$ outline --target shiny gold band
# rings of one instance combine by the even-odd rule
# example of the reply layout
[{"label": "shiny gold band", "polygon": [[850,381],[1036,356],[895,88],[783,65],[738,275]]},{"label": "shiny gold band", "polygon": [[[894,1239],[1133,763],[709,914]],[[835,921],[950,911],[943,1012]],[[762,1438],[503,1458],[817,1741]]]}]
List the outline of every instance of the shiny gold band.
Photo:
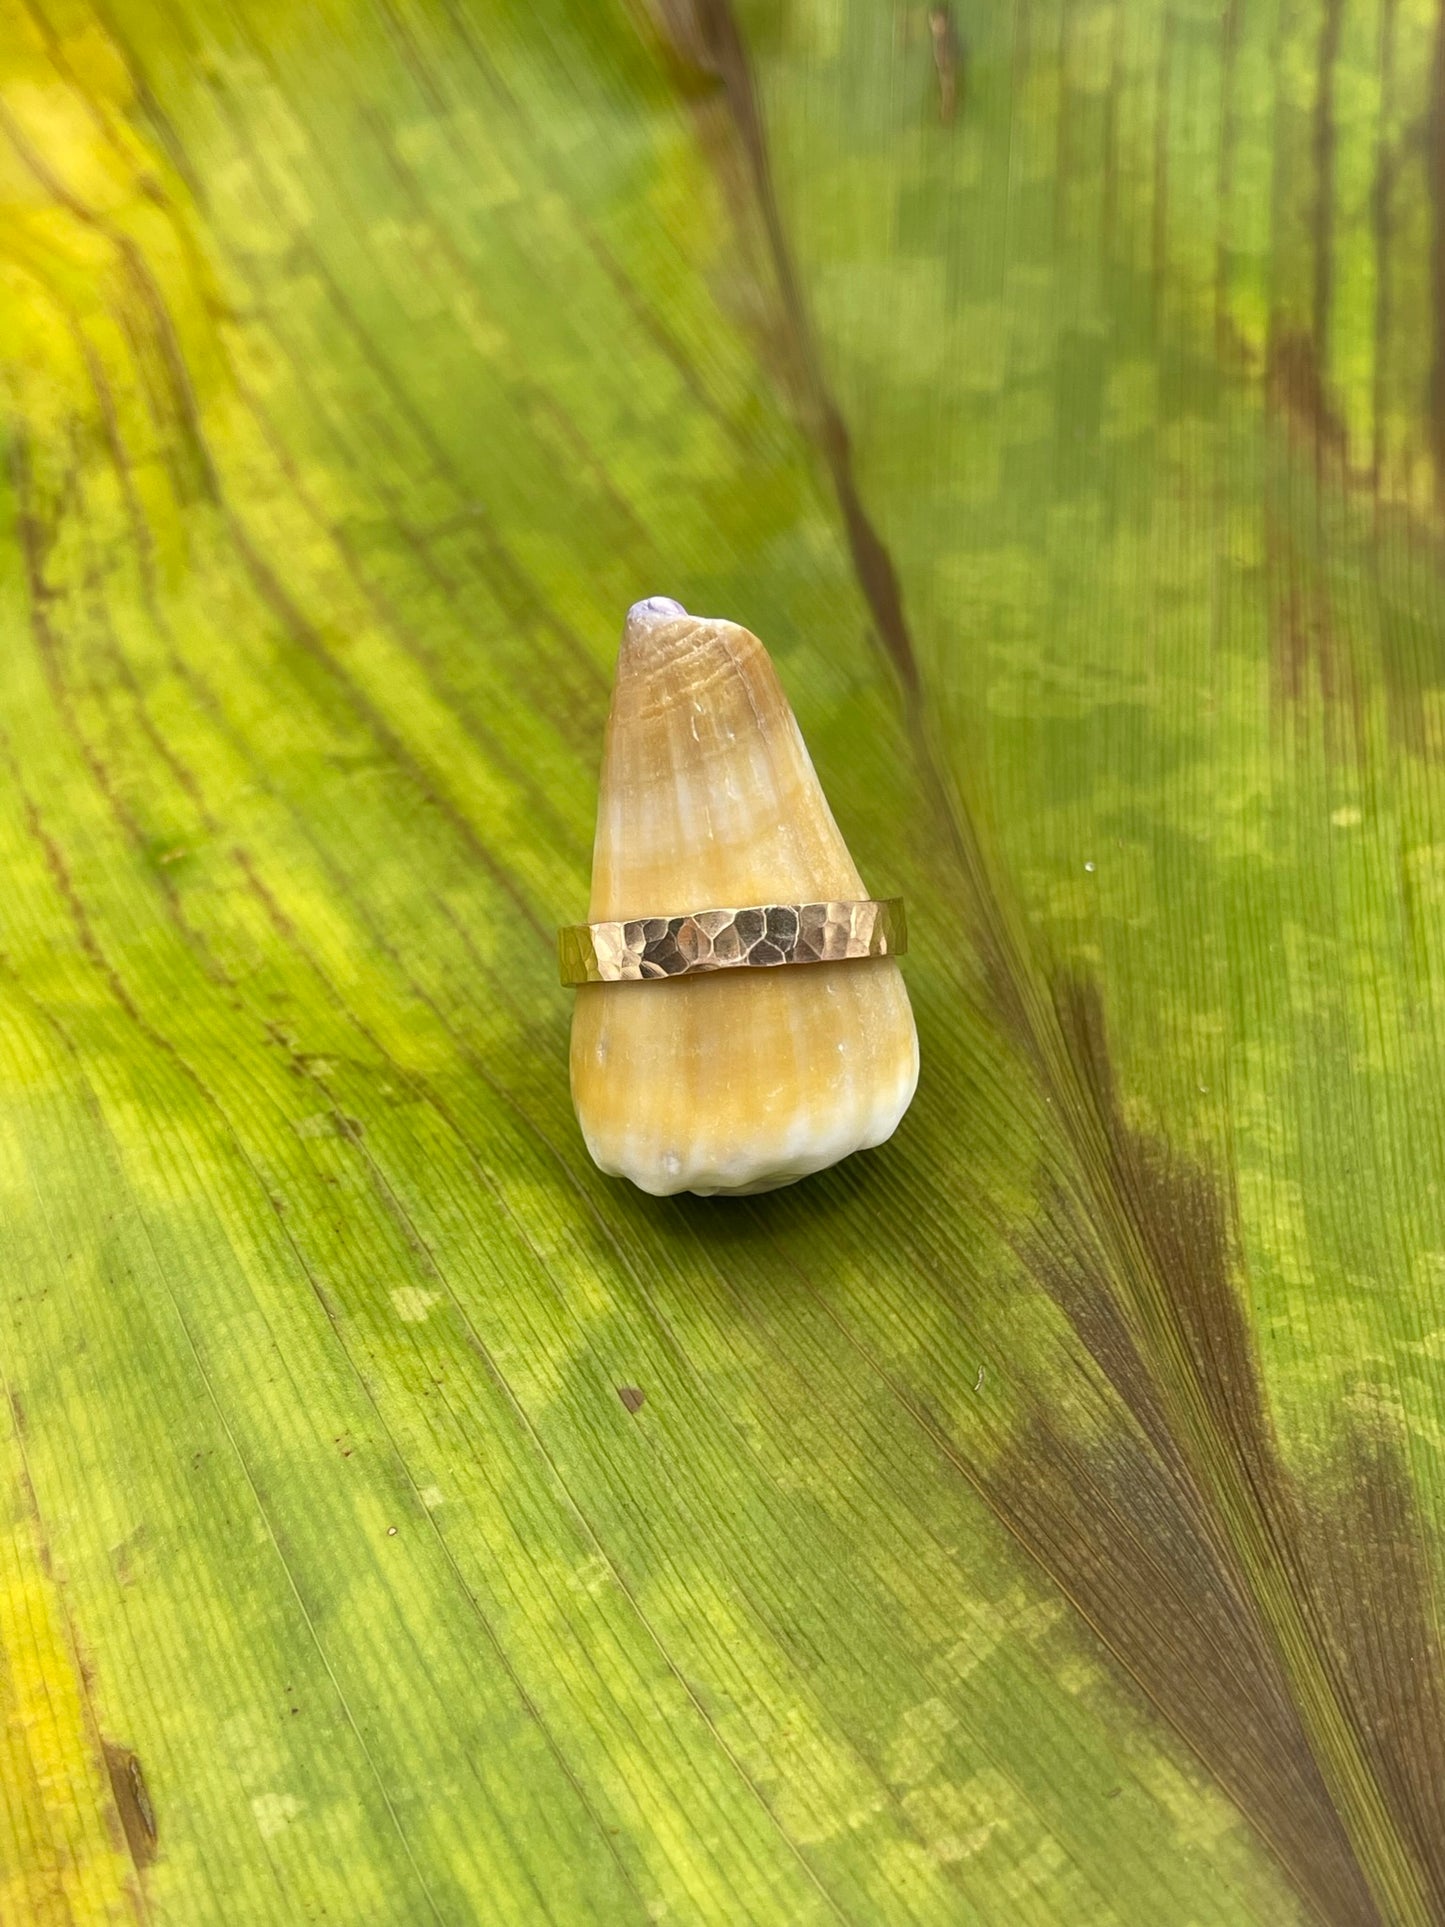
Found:
[{"label": "shiny gold band", "polygon": [[568,985],[660,979],[720,970],[848,960],[901,954],[908,947],[904,900],[896,899],[760,905],[567,926],[557,932],[561,982]]}]

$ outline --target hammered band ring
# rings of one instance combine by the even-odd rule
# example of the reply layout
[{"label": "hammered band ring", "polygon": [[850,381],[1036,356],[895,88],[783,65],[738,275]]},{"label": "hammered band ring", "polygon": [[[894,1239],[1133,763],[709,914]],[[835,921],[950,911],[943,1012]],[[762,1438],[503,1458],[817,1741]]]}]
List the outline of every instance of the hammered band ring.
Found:
[{"label": "hammered band ring", "polygon": [[907,949],[907,926],[903,898],[721,907],[680,914],[595,922],[563,927],[557,932],[561,983],[571,986],[672,978],[715,971],[896,956]]}]

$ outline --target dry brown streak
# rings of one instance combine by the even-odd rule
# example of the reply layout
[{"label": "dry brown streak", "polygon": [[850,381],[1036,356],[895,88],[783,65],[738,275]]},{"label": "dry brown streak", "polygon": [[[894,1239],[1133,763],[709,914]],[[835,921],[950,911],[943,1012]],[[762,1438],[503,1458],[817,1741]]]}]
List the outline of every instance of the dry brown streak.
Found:
[{"label": "dry brown streak", "polygon": [[776,333],[783,348],[782,382],[800,412],[807,435],[825,463],[842,517],[854,569],[879,635],[911,709],[920,693],[919,671],[904,613],[900,585],[892,559],[866,511],[854,476],[848,430],[829,388],[775,192],[769,150],[746,47],[728,0],[661,0],[667,30],[663,41],[684,84],[695,87],[699,76],[721,90],[726,121],[700,110],[696,124],[741,226],[761,220],[781,321]]}]

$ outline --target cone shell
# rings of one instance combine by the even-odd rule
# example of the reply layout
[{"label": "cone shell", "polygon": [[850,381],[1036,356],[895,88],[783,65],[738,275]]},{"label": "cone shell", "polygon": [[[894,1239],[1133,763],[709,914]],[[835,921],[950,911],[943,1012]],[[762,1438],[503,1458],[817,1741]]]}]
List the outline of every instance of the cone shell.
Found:
[{"label": "cone shell", "polygon": [[[893,958],[731,970],[663,981],[585,985],[577,992],[571,1043],[571,1090],[585,1140],[596,1164],[652,1193],[753,1193],[788,1183],[889,1138],[911,1101],[918,1077],[917,1039],[906,987]],[[672,914],[711,907],[863,898],[868,895],[828,806],[789,704],[762,643],[729,621],[689,616],[675,601],[656,598],[633,606],[625,625],[603,759],[589,921]]]}]

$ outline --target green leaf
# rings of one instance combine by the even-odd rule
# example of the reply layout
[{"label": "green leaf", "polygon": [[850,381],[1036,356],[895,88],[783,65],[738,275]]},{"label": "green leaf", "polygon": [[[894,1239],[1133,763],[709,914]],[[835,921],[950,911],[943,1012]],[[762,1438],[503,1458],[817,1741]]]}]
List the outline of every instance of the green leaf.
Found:
[{"label": "green leaf", "polygon": [[[0,1008],[5,1533],[0,1538],[0,1920],[540,1922],[1420,1923],[1445,1916],[1445,1702],[1440,1637],[1445,1481],[1445,584],[1445,17],[1423,0],[1028,0],[1009,6],[695,0],[380,0],[377,6],[11,0],[0,12],[0,365],[5,403]],[[771,646],[850,844],[873,888],[909,894],[924,1082],[892,1144],[760,1201],[651,1200],[597,1175],[572,1122],[551,930],[585,905],[597,756],[620,614],[650,592],[746,622]]]}]

